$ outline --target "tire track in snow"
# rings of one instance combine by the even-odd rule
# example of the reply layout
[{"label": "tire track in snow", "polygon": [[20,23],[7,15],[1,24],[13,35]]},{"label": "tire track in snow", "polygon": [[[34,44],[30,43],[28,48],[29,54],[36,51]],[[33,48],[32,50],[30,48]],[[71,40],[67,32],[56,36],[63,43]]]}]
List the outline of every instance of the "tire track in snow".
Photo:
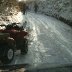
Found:
[{"label": "tire track in snow", "polygon": [[[31,18],[32,18],[34,22],[35,20],[38,21],[37,24],[38,25],[41,24],[46,28],[44,24],[46,23],[47,24],[44,20],[40,20],[40,18],[38,19],[39,16],[36,17],[38,18],[35,18],[36,16],[35,14],[35,17],[31,14]],[[56,30],[55,29],[56,32],[54,32],[59,34],[57,35],[61,35],[61,33]],[[72,52],[68,49],[65,50],[68,52],[69,52],[70,55],[71,53]],[[38,23],[39,21],[39,24]],[[50,25],[50,27],[51,27],[51,26]],[[65,48],[64,47],[64,49],[65,49]],[[63,50],[63,49],[62,48],[62,50]],[[68,50],[69,50],[70,51],[68,51]],[[64,56],[63,55],[63,57],[64,57]]]}]

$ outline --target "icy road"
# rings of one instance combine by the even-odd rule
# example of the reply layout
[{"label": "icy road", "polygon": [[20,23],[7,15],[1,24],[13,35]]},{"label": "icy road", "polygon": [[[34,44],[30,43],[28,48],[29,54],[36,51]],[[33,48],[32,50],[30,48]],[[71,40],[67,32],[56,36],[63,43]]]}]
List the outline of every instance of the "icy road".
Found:
[{"label": "icy road", "polygon": [[25,64],[23,63],[27,64],[25,63],[32,65],[47,64],[59,64],[72,63],[72,30],[69,26],[58,20],[54,18],[39,14],[31,13],[30,12],[25,15],[26,19],[27,20],[29,25],[30,25],[31,30],[31,34],[30,38],[32,41],[30,46],[29,44],[29,49],[28,54],[24,56],[24,55],[19,54],[15,55],[15,57],[12,63],[10,64]]}]

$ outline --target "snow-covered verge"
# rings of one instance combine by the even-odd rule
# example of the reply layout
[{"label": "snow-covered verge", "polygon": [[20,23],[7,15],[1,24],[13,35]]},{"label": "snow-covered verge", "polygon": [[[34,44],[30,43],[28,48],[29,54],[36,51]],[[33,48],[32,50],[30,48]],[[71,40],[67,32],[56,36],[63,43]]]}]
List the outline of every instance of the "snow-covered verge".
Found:
[{"label": "snow-covered verge", "polygon": [[[36,0],[36,4],[37,2],[39,9],[38,7],[38,12],[51,16],[55,17],[60,20],[72,26],[72,0]],[[29,6],[31,11],[34,11],[34,1],[30,3]]]}]

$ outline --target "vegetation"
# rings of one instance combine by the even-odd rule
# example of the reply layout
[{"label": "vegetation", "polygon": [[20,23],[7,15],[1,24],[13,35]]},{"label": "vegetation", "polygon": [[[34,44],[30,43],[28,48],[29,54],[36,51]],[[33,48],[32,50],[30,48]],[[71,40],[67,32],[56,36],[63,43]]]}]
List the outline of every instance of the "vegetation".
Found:
[{"label": "vegetation", "polygon": [[0,0],[0,15],[8,15],[6,16],[11,15],[19,13],[17,12],[20,11],[20,6],[18,5],[20,5],[17,0]]}]

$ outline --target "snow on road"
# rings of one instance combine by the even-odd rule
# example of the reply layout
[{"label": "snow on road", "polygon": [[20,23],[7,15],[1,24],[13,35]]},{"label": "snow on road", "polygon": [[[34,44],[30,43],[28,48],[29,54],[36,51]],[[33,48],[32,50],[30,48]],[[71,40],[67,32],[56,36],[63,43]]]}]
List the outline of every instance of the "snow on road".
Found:
[{"label": "snow on road", "polygon": [[25,55],[21,55],[19,53],[16,57],[15,55],[15,58],[11,64],[21,64],[26,63],[32,65],[47,64],[53,64],[51,63],[56,64],[61,64],[72,63],[72,30],[69,26],[58,20],[51,17],[50,17],[43,15],[32,13],[28,12],[25,16],[27,21],[28,21],[28,24],[32,27],[30,27],[32,31],[31,30],[31,35],[30,39],[32,39],[32,42],[30,46],[29,44],[29,49],[28,54],[24,56]]}]

